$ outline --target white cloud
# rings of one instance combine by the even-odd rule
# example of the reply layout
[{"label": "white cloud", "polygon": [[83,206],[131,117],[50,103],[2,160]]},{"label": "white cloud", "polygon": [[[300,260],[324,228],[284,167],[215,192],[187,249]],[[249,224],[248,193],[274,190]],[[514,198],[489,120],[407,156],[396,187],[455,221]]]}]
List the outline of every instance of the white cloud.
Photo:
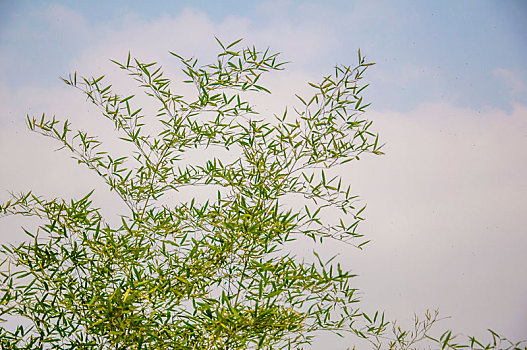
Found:
[{"label": "white cloud", "polygon": [[383,140],[387,142],[385,156],[374,159],[365,159],[349,168],[349,178],[368,205],[363,231],[371,235],[373,241],[363,254],[351,259],[353,268],[360,272],[366,304],[385,306],[387,311],[398,318],[411,317],[411,312],[437,307],[445,314],[454,318],[444,324],[454,326],[456,331],[481,335],[489,327],[497,331],[506,331],[513,339],[521,337],[527,325],[524,311],[527,306],[523,296],[527,293],[527,281],[521,267],[527,265],[524,248],[527,244],[525,209],[527,205],[527,166],[524,161],[524,151],[527,147],[527,106],[517,105],[510,115],[500,110],[475,111],[442,104],[431,104],[418,107],[410,113],[369,113]]}]

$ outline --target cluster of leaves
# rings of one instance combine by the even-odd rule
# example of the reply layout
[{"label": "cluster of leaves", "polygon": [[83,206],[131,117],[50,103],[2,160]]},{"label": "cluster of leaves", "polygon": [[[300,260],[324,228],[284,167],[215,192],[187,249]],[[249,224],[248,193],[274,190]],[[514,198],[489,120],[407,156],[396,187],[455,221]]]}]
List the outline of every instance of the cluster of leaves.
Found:
[{"label": "cluster of leaves", "polygon": [[[134,95],[124,96],[114,93],[103,77],[77,79],[76,73],[63,81],[81,91],[115,127],[120,139],[135,150],[129,155],[112,156],[97,137],[52,118],[28,118],[29,129],[53,139],[70,151],[75,159],[96,173],[127,207],[127,213],[118,216],[119,221],[103,217],[102,210],[92,203],[92,191],[79,200],[45,199],[31,192],[18,195],[0,206],[0,216],[21,215],[37,217],[41,223],[35,233],[26,230],[27,242],[3,245],[0,250],[0,323],[0,348],[5,349],[258,349],[302,348],[317,331],[350,332],[370,342],[372,348],[414,349],[417,343],[428,340],[444,349],[498,349],[497,343],[486,346],[472,338],[470,345],[456,345],[450,332],[435,340],[428,333],[436,318],[427,313],[424,323],[416,320],[415,331],[404,331],[378,313],[370,317],[358,309],[356,291],[351,285],[352,275],[332,259],[324,260],[315,253],[311,263],[289,251],[287,243],[307,237],[318,243],[331,238],[361,248],[367,241],[356,231],[363,208],[356,206],[356,198],[338,176],[330,175],[330,169],[358,158],[363,153],[382,154],[377,136],[369,130],[372,123],[360,117],[367,106],[360,95],[366,86],[360,84],[364,71],[371,65],[359,54],[357,67],[337,66],[333,74],[310,86],[315,90],[309,98],[298,96],[301,107],[277,116],[261,116],[245,98],[252,92],[270,93],[260,82],[262,74],[284,68],[277,55],[239,46],[239,40],[227,46],[218,41],[222,49],[214,63],[203,65],[174,53],[195,93],[191,98],[171,91],[171,83],[157,63],[144,63],[131,57],[115,64],[130,76],[159,107],[154,117],[134,107]],[[214,197],[203,201],[193,198],[176,202],[167,194],[180,193],[186,188],[215,191]],[[329,209],[339,213],[340,221],[330,225],[325,215]],[[219,156],[223,150],[239,156],[233,161],[226,161]],[[151,133],[150,122],[155,123],[160,131]],[[393,337],[387,336],[392,324]],[[197,151],[206,157],[194,157]]]},{"label": "cluster of leaves", "polygon": [[375,313],[372,318],[364,315],[370,323],[363,332],[359,334],[370,346],[373,349],[379,350],[383,349],[398,350],[413,350],[426,349],[457,350],[467,349],[474,350],[527,350],[527,341],[514,342],[489,329],[490,341],[484,341],[471,336],[466,336],[453,333],[452,330],[443,331],[439,336],[432,336],[435,331],[434,327],[442,320],[439,316],[439,310],[432,312],[427,310],[421,319],[418,315],[414,315],[414,321],[412,327],[408,329],[399,325],[397,321],[385,322],[384,314]]},{"label": "cluster of leaves", "polygon": [[[114,125],[122,141],[134,146],[133,155],[111,156],[96,137],[53,118],[27,118],[30,129],[58,141],[80,163],[97,173],[130,209],[117,226],[111,226],[91,200],[91,193],[79,200],[45,199],[31,193],[17,195],[0,207],[1,214],[36,216],[44,221],[37,232],[27,232],[30,240],[17,246],[3,245],[0,293],[0,315],[24,317],[25,322],[13,330],[1,329],[0,340],[4,348],[199,349],[293,348],[309,341],[311,333],[320,330],[355,330],[354,321],[362,315],[355,306],[358,300],[349,280],[354,276],[335,263],[317,258],[313,264],[305,262],[284,248],[286,243],[306,236],[318,241],[329,238],[345,241],[362,239],[356,230],[362,208],[356,208],[356,198],[338,177],[327,177],[326,169],[358,158],[362,152],[380,153],[377,138],[369,129],[371,123],[359,117],[364,108],[359,81],[369,64],[360,55],[357,67],[338,66],[333,74],[312,85],[314,92],[309,98],[298,97],[303,107],[293,117],[286,112],[272,118],[261,117],[245,99],[248,91],[269,92],[258,82],[263,73],[284,67],[276,55],[250,48],[238,49],[238,42],[223,45],[215,63],[200,66],[196,58],[187,59],[175,54],[197,95],[190,98],[171,92],[171,83],[157,63],[144,63],[130,56],[117,66],[129,74],[160,107],[155,118],[162,129],[156,134],[149,133],[142,109],[133,108],[134,96],[120,96],[101,78],[78,78],[76,73],[63,81],[83,92]],[[162,200],[162,195],[189,187],[205,186],[217,191],[215,198],[200,202],[194,199],[177,203]],[[185,162],[188,150],[198,150],[213,156],[218,148],[240,155],[231,163],[214,156],[202,163]],[[327,225],[320,217],[327,207],[342,211],[343,218],[338,225]],[[305,206],[297,210],[287,206],[286,196],[304,197]]]}]

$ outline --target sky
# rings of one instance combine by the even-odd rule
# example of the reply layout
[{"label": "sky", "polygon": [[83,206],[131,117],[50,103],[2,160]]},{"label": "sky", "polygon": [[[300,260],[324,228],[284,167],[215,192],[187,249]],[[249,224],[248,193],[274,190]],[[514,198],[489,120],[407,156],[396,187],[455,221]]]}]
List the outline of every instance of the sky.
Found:
[{"label": "sky", "polygon": [[[272,74],[266,81],[273,93],[260,108],[261,113],[280,113],[286,105],[295,104],[294,93],[309,92],[308,81],[317,81],[337,64],[355,65],[358,48],[374,65],[364,77],[369,85],[364,96],[372,105],[364,116],[371,120],[384,145],[385,156],[365,157],[341,171],[344,178],[367,206],[361,232],[373,241],[362,251],[330,246],[323,249],[339,252],[342,262],[359,275],[356,281],[366,310],[383,309],[389,317],[409,323],[414,314],[438,308],[443,316],[452,316],[441,323],[439,328],[452,328],[459,333],[484,336],[488,327],[515,340],[527,338],[527,176],[527,3],[523,1],[337,1],[155,1],[0,1],[0,201],[8,200],[9,192],[32,190],[46,196],[80,197],[101,184],[86,169],[82,169],[52,142],[26,130],[25,116],[55,115],[108,137],[112,132],[80,94],[64,85],[59,78],[75,71],[87,75],[107,74],[123,90],[130,85],[108,59],[123,60],[129,52],[147,61],[159,61],[168,73],[178,76],[176,63],[168,52],[174,51],[206,61],[218,52],[215,36],[226,42],[243,37],[245,44],[278,51],[289,63],[285,71]],[[19,218],[0,219],[0,242],[11,242],[22,238]],[[349,346],[351,339],[325,338],[312,347],[321,350],[329,340],[336,348]],[[115,199],[103,191],[95,197],[102,203],[115,203]]]}]

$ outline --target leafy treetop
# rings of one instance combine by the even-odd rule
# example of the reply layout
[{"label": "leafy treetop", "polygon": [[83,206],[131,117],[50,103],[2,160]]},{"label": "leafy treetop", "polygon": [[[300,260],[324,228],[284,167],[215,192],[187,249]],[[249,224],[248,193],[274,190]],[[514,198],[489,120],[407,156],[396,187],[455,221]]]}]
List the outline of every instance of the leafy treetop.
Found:
[{"label": "leafy treetop", "polygon": [[[115,127],[121,141],[134,146],[133,154],[112,156],[97,137],[54,118],[28,118],[29,129],[52,138],[105,181],[109,189],[116,192],[128,209],[117,226],[104,218],[99,207],[92,204],[91,192],[79,200],[45,199],[30,192],[18,195],[0,206],[0,215],[31,215],[43,220],[36,232],[25,231],[29,240],[18,245],[3,245],[1,249],[0,315],[11,324],[21,319],[19,326],[0,328],[0,344],[7,349],[263,349],[296,348],[308,343],[316,331],[352,332],[378,346],[388,324],[378,312],[372,318],[359,310],[356,289],[349,283],[354,276],[332,259],[326,261],[315,254],[315,262],[309,263],[288,251],[286,243],[305,237],[321,242],[331,238],[360,247],[367,243],[357,231],[363,208],[357,206],[356,198],[339,176],[330,176],[328,170],[357,158],[363,153],[382,154],[377,136],[370,131],[371,122],[361,117],[368,105],[363,102],[361,78],[370,65],[360,53],[357,66],[337,66],[332,74],[311,85],[314,94],[298,98],[302,107],[272,117],[260,115],[246,99],[248,91],[270,93],[260,82],[262,74],[285,67],[276,54],[249,47],[239,49],[239,40],[226,46],[218,41],[221,49],[215,62],[200,66],[197,59],[170,53],[179,60],[188,83],[195,87],[196,96],[190,98],[171,90],[171,83],[157,63],[143,63],[129,54],[124,62],[112,61],[132,78],[159,107],[155,116],[149,116],[134,105],[134,95],[118,95],[102,77],[78,77],[75,72],[63,82],[80,90]],[[217,193],[207,200],[168,200],[166,195],[188,189],[210,188]],[[323,215],[329,210],[341,212],[338,223],[330,225]],[[210,156],[205,162],[188,160],[191,149]],[[225,150],[238,155],[234,161],[225,162],[216,150]],[[147,125],[153,121],[161,130],[153,134]],[[451,335],[437,340],[451,347]],[[295,205],[302,197],[302,206]]]}]

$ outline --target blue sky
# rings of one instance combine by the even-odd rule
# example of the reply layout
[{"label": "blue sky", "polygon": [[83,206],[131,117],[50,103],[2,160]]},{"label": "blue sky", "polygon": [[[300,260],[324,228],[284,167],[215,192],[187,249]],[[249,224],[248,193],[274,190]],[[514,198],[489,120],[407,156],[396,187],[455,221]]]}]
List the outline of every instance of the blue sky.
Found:
[{"label": "blue sky", "polygon": [[[193,8],[204,13],[214,22],[223,22],[233,17],[246,18],[250,21],[249,28],[255,31],[262,30],[274,22],[285,27],[308,25],[327,33],[333,43],[320,52],[298,59],[306,70],[346,62],[355,58],[353,53],[359,48],[378,65],[372,75],[371,97],[378,108],[408,110],[417,103],[441,100],[448,100],[458,105],[479,109],[486,106],[505,108],[510,111],[514,102],[527,102],[525,82],[527,78],[525,67],[527,34],[527,3],[520,1],[499,2],[495,1],[431,2],[413,1],[383,2],[349,1],[278,1],[269,3],[256,1],[246,2],[221,2],[203,1],[195,5],[188,1],[173,1],[151,6],[142,1],[82,2],[19,1],[3,3],[0,47],[9,60],[1,68],[2,77],[12,86],[38,81],[51,81],[66,68],[72,69],[71,60],[85,48],[97,42],[110,31],[126,26],[132,16],[148,22],[164,16],[174,17],[185,8]],[[52,4],[63,6],[82,15],[88,32],[76,36],[60,25],[61,19],[44,15]],[[287,42],[281,48],[287,56]],[[187,34],[200,29],[190,27]],[[273,44],[270,37],[265,44]],[[121,38],[126,41],[134,38]]]},{"label": "blue sky", "polygon": [[[112,70],[108,58],[124,58],[129,50],[145,60],[159,60],[169,72],[175,72],[168,50],[208,58],[216,52],[215,35],[227,41],[245,37],[245,43],[280,51],[290,63],[287,70],[269,78],[268,82],[274,93],[263,111],[280,112],[296,91],[308,91],[305,82],[329,73],[335,64],[355,64],[358,49],[376,64],[365,76],[370,85],[365,96],[373,104],[366,117],[372,119],[386,146],[386,156],[362,160],[342,174],[368,205],[363,231],[374,241],[365,252],[341,252],[349,266],[361,275],[359,281],[366,307],[381,307],[393,316],[404,320],[427,308],[439,307],[443,314],[453,316],[445,325],[455,327],[459,332],[480,335],[489,327],[517,339],[527,334],[527,279],[522,271],[527,264],[526,248],[527,168],[527,1],[318,1],[105,1],[0,1],[0,157],[6,165],[0,175],[0,200],[6,198],[7,190],[23,191],[30,188],[47,195],[80,195],[89,191],[90,175],[77,169],[63,152],[50,152],[55,146],[26,131],[24,123],[25,115],[55,114],[105,134],[104,126],[96,121],[94,109],[57,79],[74,71],[88,75],[107,74],[124,88],[128,83]],[[0,237],[15,240],[17,223],[8,221],[9,233]]]}]

